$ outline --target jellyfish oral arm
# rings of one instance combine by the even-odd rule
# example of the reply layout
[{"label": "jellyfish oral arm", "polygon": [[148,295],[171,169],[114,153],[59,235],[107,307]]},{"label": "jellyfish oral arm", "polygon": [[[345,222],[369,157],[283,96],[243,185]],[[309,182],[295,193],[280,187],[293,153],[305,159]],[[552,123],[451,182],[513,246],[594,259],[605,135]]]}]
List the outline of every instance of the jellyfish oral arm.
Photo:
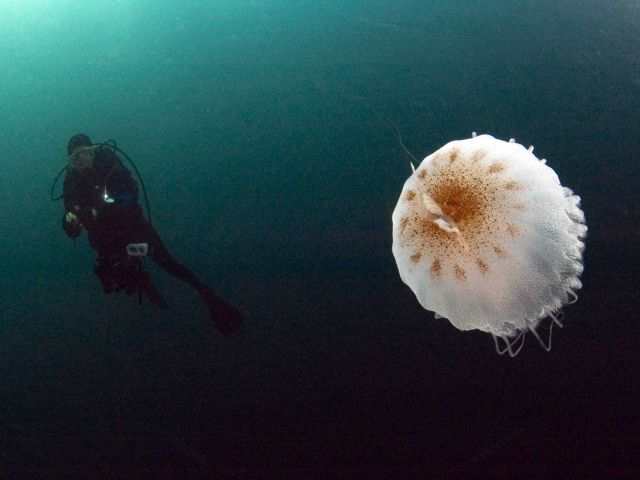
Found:
[{"label": "jellyfish oral arm", "polygon": [[457,240],[465,250],[469,250],[469,246],[463,237],[458,227],[452,219],[442,211],[441,207],[426,193],[421,192],[422,205],[424,209],[423,215],[425,220],[432,222],[444,231],[455,235]]}]

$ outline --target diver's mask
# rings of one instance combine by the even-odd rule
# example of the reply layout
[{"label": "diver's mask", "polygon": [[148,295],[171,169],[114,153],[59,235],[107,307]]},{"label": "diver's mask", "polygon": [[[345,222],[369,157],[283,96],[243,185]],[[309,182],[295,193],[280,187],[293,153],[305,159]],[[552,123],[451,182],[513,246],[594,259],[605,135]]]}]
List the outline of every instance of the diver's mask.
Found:
[{"label": "diver's mask", "polygon": [[93,166],[93,161],[95,157],[95,147],[89,146],[85,146],[80,149],[69,156],[69,160],[71,167],[77,169],[82,170],[89,167]]}]

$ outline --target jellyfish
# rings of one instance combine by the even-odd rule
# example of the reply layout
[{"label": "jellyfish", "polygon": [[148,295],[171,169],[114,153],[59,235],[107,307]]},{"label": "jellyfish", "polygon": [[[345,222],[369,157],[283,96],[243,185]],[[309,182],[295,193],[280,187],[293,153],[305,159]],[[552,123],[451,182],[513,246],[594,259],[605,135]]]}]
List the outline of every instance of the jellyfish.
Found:
[{"label": "jellyfish", "polygon": [[[392,215],[393,229],[393,252],[402,281],[410,287],[422,307],[435,313],[436,318],[445,318],[460,331],[478,330],[492,334],[498,354],[517,355],[524,343],[525,333],[531,332],[545,350],[550,351],[553,324],[562,327],[561,307],[577,300],[576,292],[582,285],[579,278],[583,270],[582,256],[587,228],[579,197],[561,184],[555,172],[533,154],[533,147],[526,148],[512,139],[508,142],[486,135],[476,136],[474,131],[472,138],[450,142],[424,159],[407,180]],[[544,319],[550,320],[548,342],[544,342],[537,330]]]}]

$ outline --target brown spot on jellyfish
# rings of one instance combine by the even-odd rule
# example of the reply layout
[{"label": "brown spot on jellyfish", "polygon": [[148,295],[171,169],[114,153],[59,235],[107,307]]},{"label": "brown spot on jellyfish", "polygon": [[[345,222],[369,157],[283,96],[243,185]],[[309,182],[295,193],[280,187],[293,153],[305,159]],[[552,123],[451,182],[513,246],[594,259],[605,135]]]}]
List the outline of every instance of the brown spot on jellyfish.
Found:
[{"label": "brown spot on jellyfish", "polygon": [[489,167],[489,173],[499,173],[503,171],[505,166],[500,163],[497,162],[492,164]]},{"label": "brown spot on jellyfish", "polygon": [[466,273],[464,269],[458,265],[455,265],[454,268],[454,273],[457,279],[460,280],[465,280],[466,278]]},{"label": "brown spot on jellyfish", "polygon": [[515,236],[519,234],[520,233],[520,229],[517,225],[510,223],[505,227],[511,236]]},{"label": "brown spot on jellyfish", "polygon": [[442,267],[441,266],[440,260],[437,258],[435,258],[432,263],[431,266],[430,271],[431,275],[435,278],[440,278],[441,272]]},{"label": "brown spot on jellyfish", "polygon": [[[515,356],[523,346],[525,333],[530,332],[547,351],[551,349],[551,329],[547,342],[543,341],[537,332],[539,323],[549,316],[552,325],[560,326],[559,313],[563,306],[577,300],[576,291],[582,287],[579,278],[583,270],[582,256],[587,228],[579,197],[561,185],[554,171],[528,149],[517,143],[498,140],[489,135],[474,136],[473,138],[451,142],[427,157],[407,180],[393,214],[393,252],[401,278],[412,290],[423,307],[447,319],[459,330],[480,330],[492,334],[498,353]],[[405,200],[407,191],[415,192],[411,202]],[[456,161],[441,161],[454,155]]]},{"label": "brown spot on jellyfish", "polygon": [[483,159],[486,154],[486,151],[483,149],[479,149],[475,151],[472,157],[472,162],[474,162],[474,163],[479,161]]},{"label": "brown spot on jellyfish", "polygon": [[407,217],[405,217],[401,219],[400,223],[400,227],[401,231],[405,229],[409,224],[410,223],[410,219]]},{"label": "brown spot on jellyfish", "polygon": [[522,186],[519,182],[515,181],[510,181],[505,184],[504,188],[508,190],[518,190],[522,188]]},{"label": "brown spot on jellyfish", "polygon": [[489,268],[487,264],[483,259],[479,258],[476,259],[476,264],[478,268],[481,273],[488,273],[489,269]]}]

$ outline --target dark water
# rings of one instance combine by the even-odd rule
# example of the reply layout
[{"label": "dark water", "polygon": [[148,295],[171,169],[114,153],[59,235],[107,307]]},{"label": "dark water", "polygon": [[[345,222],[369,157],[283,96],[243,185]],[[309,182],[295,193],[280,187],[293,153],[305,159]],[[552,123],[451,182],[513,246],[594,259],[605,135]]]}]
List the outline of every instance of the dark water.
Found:
[{"label": "dark water", "polygon": [[[639,471],[637,274],[639,270],[640,9],[634,0],[544,1],[269,1],[185,2],[133,0],[91,3],[41,1],[0,4],[1,202],[0,433],[0,474],[7,478],[539,478],[562,474],[575,478],[634,477]],[[394,121],[414,155],[424,157],[445,143],[477,131],[531,145],[582,198],[589,229],[580,301],[566,309],[565,328],[557,331],[548,354],[530,339],[515,360],[498,356],[487,333],[460,332],[422,309],[399,278],[391,250],[391,214],[409,170],[407,158],[384,118]],[[147,186],[155,225],[174,254],[248,315],[243,331],[227,339],[214,331],[195,293],[151,265],[150,270],[173,308],[167,313],[127,296],[104,296],[92,271],[94,256],[83,237],[74,243],[61,230],[62,204],[47,200],[52,180],[64,164],[66,139],[81,130],[99,142],[112,137],[134,159]]]}]

